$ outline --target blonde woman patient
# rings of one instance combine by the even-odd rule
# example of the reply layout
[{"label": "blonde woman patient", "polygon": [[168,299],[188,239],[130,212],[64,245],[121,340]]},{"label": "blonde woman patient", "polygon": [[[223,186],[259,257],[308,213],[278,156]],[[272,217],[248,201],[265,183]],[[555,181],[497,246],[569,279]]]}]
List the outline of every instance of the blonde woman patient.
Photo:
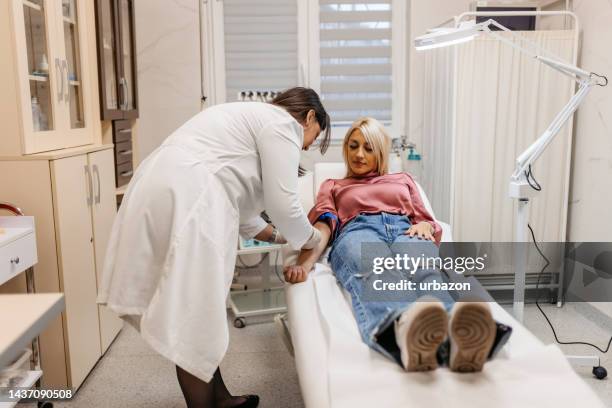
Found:
[{"label": "blonde woman patient", "polygon": [[[496,326],[486,302],[456,302],[447,291],[403,290],[400,299],[374,301],[364,293],[368,277],[361,273],[362,243],[375,243],[378,257],[394,257],[398,255],[437,257],[442,230],[425,208],[414,180],[408,173],[388,174],[388,159],[391,141],[382,124],[375,119],[365,117],[355,121],[346,134],[343,144],[343,155],[347,170],[344,179],[327,179],[321,186],[314,206],[309,213],[309,220],[321,233],[322,239],[316,248],[301,251],[296,264],[285,268],[284,275],[288,283],[304,282],[327,246],[331,246],[328,260],[338,281],[351,295],[352,307],[362,339],[368,346],[400,364],[407,371],[428,371],[438,368],[438,349],[447,338],[450,342],[450,357],[445,363],[456,372],[476,372],[482,370],[495,340]],[[410,277],[418,289],[420,282],[444,281],[438,269],[420,269]]]}]

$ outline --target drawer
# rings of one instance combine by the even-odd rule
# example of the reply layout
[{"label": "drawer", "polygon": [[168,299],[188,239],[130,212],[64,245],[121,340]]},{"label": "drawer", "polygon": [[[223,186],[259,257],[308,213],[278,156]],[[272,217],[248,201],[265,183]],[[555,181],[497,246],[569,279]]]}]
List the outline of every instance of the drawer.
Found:
[{"label": "drawer", "polygon": [[0,284],[5,282],[37,263],[36,238],[34,233],[30,233],[5,245],[0,248]]},{"label": "drawer", "polygon": [[132,161],[117,165],[116,170],[116,186],[119,187],[124,185],[128,183],[132,176],[133,172]]},{"label": "drawer", "polygon": [[132,139],[131,121],[127,120],[118,120],[113,122],[113,143],[119,143],[129,141]]},{"label": "drawer", "polygon": [[125,142],[120,142],[115,144],[115,161],[117,165],[132,161],[132,144],[130,140]]}]

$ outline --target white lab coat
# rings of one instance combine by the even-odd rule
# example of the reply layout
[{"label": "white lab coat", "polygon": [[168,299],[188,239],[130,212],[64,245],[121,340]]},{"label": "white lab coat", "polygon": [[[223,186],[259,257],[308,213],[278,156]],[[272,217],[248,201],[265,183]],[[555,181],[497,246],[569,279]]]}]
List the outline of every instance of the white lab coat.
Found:
[{"label": "white lab coat", "polygon": [[303,211],[298,198],[297,177],[298,165],[303,139],[303,128],[283,109],[269,104],[240,102],[214,106],[196,115],[166,139],[163,144],[141,163],[129,185],[113,226],[106,256],[98,302],[106,305],[139,329],[144,340],[155,350],[195,376],[208,382],[224,356],[228,345],[228,329],[225,303],[233,275],[239,231],[248,237],[254,236],[267,225],[258,215],[264,208],[293,248],[300,248],[312,234],[312,228]]}]

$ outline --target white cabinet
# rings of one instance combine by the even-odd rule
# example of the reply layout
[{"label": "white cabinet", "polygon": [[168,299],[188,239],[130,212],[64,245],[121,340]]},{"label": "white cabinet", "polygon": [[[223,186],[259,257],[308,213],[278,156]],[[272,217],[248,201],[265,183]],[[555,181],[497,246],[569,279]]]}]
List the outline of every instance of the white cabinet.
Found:
[{"label": "white cabinet", "polygon": [[[105,150],[88,154],[88,163],[91,169],[93,192],[93,203],[91,207],[92,226],[94,241],[95,266],[98,288],[101,282],[101,274],[107,247],[113,223],[108,220],[113,220],[116,214],[117,208],[114,183],[115,178],[114,171],[113,150]],[[98,305],[99,316],[101,349],[104,354],[121,328],[123,321],[105,306]]]},{"label": "white cabinet", "polygon": [[61,289],[65,293],[66,309],[66,335],[70,351],[68,360],[70,377],[73,384],[80,384],[101,355],[97,304],[95,303],[97,290],[96,285],[93,234],[91,223],[92,184],[90,167],[87,161],[87,154],[51,161],[51,173],[52,177],[58,256],[60,260]]},{"label": "white cabinet", "polygon": [[64,292],[66,308],[58,327],[52,327],[41,336],[41,353],[44,385],[78,388],[120,330],[122,322],[114,313],[96,304],[97,288],[112,224],[116,213],[112,144],[71,150],[67,149],[45,155],[34,155],[8,160],[0,160],[0,183],[2,200],[17,204],[27,215],[32,215],[37,219],[39,260],[34,270],[37,292]]},{"label": "white cabinet", "polygon": [[0,154],[7,155],[28,154],[94,143],[96,126],[100,123],[95,117],[97,111],[97,91],[94,86],[97,73],[95,63],[95,27],[93,23],[93,6],[90,1],[62,0],[5,0],[0,3],[0,58],[3,62],[0,67],[0,120],[3,124],[3,142],[0,146]]},{"label": "white cabinet", "polygon": [[[0,284],[1,284],[13,278],[37,262],[35,235],[33,229],[19,228],[11,228],[0,234]],[[4,227],[0,222],[0,228]]]}]

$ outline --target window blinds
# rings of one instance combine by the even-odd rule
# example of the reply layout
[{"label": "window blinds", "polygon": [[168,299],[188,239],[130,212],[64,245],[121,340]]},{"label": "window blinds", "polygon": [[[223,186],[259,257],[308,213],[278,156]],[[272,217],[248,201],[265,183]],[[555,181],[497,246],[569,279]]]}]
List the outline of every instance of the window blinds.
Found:
[{"label": "window blinds", "polygon": [[226,98],[228,102],[237,100],[238,93],[242,90],[281,90],[298,85],[298,60],[297,51],[298,47],[297,28],[297,0],[223,0],[224,27]]},{"label": "window blinds", "polygon": [[360,1],[338,0],[319,0],[321,84],[321,91],[325,106],[330,113],[333,123],[337,125],[344,125],[351,122],[360,116],[371,116],[387,124],[391,123],[392,87],[391,40],[391,0],[364,0]]}]

